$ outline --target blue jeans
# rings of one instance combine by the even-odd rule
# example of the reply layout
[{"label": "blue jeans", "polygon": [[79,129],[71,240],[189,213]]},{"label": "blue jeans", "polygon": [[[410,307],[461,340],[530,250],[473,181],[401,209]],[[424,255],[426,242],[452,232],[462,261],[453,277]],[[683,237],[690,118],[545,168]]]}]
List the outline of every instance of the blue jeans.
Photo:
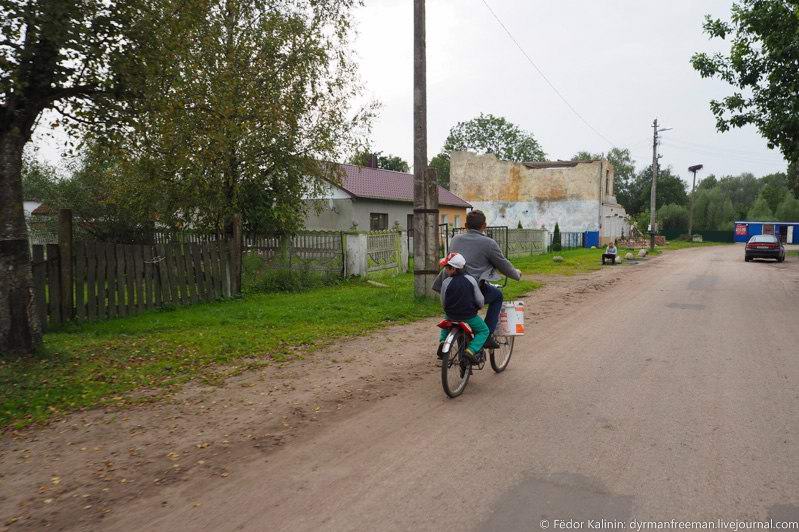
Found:
[{"label": "blue jeans", "polygon": [[487,282],[481,282],[480,285],[481,292],[483,295],[487,306],[487,310],[485,318],[485,322],[492,334],[497,327],[502,306],[503,300],[503,295],[502,291]]}]

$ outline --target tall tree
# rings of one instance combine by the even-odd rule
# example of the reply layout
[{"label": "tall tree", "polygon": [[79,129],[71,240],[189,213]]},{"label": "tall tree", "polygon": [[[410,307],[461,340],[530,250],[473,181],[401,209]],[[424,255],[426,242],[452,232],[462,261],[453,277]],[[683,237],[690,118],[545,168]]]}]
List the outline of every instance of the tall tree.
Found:
[{"label": "tall tree", "polygon": [[449,154],[442,152],[433,157],[428,165],[436,170],[436,177],[439,185],[449,190],[450,178],[450,167]]},{"label": "tall tree", "polygon": [[687,231],[688,221],[688,211],[686,207],[682,205],[669,204],[658,208],[657,217],[658,223],[661,230],[678,230]]},{"label": "tall tree", "polygon": [[799,221],[799,200],[795,198],[793,194],[789,192],[785,197],[778,207],[775,213],[777,219],[780,221],[794,222]]},{"label": "tall tree", "polygon": [[704,29],[710,38],[731,39],[729,55],[698,53],[692,57],[692,64],[702,77],[718,77],[735,87],[733,94],[722,99],[711,101],[710,107],[717,120],[717,130],[722,131],[750,124],[755,125],[768,142],[769,148],[778,148],[789,162],[799,162],[799,120],[797,114],[799,107],[799,50],[799,5],[796,0],[738,0],[733,3],[730,22],[706,16]]},{"label": "tall tree", "polygon": [[130,133],[107,144],[119,153],[118,160],[129,163],[120,170],[137,177],[144,187],[163,190],[165,207],[158,221],[174,227],[186,226],[216,232],[232,232],[232,219],[240,214],[245,231],[268,232],[290,232],[302,226],[303,195],[319,191],[324,179],[337,180],[336,167],[319,161],[338,160],[357,146],[356,138],[371,115],[372,107],[355,112],[349,104],[358,93],[357,66],[349,54],[353,0],[207,0],[191,28],[191,46],[159,50],[175,59],[167,67],[144,77],[139,89],[150,104],[131,122]]},{"label": "tall tree", "polygon": [[443,147],[443,151],[449,153],[453,151],[472,151],[480,154],[489,153],[496,155],[499,159],[520,162],[541,160],[545,159],[546,155],[538,142],[531,133],[523,130],[503,117],[480,113],[478,117],[457,124],[451,129]]},{"label": "tall tree", "polygon": [[748,212],[747,219],[751,221],[770,221],[774,219],[774,213],[768,204],[768,202],[764,196],[760,194],[755,201],[755,202]]},{"label": "tall tree", "polygon": [[[138,46],[142,27],[149,19],[140,15],[140,5],[138,1],[88,0],[78,2],[39,0],[0,0],[0,353],[30,353],[41,341],[41,331],[35,315],[26,228],[23,214],[21,173],[24,148],[44,110],[54,107],[80,120],[99,103],[117,100],[124,91],[120,74]],[[149,39],[155,34],[151,27]]]},{"label": "tall tree", "polygon": [[[656,193],[656,205],[666,205],[670,204],[683,205],[687,205],[688,199],[685,183],[677,176],[673,174],[671,168],[661,168],[658,172],[658,179]],[[636,177],[630,192],[637,194],[635,205],[632,206],[638,209],[629,212],[637,212],[650,209],[650,197],[652,177],[651,165],[639,173]]]},{"label": "tall tree", "polygon": [[410,164],[399,156],[388,154],[384,155],[382,151],[378,152],[372,152],[368,150],[360,150],[348,161],[352,164],[363,166],[370,166],[370,157],[376,157],[377,168],[401,172],[409,172],[410,168]]}]

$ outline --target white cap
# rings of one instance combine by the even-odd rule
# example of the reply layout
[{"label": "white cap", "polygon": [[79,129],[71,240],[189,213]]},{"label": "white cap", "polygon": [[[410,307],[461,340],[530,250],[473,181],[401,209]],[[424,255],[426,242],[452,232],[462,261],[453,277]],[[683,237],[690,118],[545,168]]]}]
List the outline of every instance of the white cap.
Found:
[{"label": "white cap", "polygon": [[463,269],[466,263],[465,259],[460,253],[452,252],[447,255],[441,262],[445,264],[453,267],[459,269]]}]

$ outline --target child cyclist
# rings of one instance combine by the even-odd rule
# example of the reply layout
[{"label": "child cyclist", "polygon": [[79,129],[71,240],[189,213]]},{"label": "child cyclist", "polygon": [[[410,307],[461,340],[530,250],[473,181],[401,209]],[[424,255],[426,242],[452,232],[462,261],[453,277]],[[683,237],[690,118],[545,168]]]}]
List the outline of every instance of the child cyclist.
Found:
[{"label": "child cyclist", "polygon": [[[478,311],[484,304],[484,298],[475,279],[463,271],[466,264],[465,258],[460,253],[450,253],[438,264],[445,268],[445,278],[441,284],[440,296],[447,319],[467,323],[472,329],[474,336],[466,349],[466,355],[471,362],[478,362],[478,355],[489,335],[489,329],[484,320],[478,315]],[[443,342],[446,338],[448,331],[442,329],[439,341]]]}]

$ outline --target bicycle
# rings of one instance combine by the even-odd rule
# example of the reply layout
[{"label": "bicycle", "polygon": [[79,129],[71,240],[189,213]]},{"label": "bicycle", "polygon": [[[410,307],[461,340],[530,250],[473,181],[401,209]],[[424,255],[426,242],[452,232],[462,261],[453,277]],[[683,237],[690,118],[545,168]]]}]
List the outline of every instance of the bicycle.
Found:
[{"label": "bicycle", "polygon": [[[481,370],[485,367],[485,348],[481,350],[477,363],[472,363],[466,355],[465,351],[468,344],[474,336],[472,329],[467,323],[444,319],[439,323],[438,327],[449,331],[444,341],[439,346],[438,356],[441,361],[441,374],[442,386],[447,396],[453,398],[462,394],[474,369]],[[497,336],[496,340],[500,347],[496,349],[488,349],[490,364],[495,373],[501,373],[507,368],[512,355],[515,336]]]}]

